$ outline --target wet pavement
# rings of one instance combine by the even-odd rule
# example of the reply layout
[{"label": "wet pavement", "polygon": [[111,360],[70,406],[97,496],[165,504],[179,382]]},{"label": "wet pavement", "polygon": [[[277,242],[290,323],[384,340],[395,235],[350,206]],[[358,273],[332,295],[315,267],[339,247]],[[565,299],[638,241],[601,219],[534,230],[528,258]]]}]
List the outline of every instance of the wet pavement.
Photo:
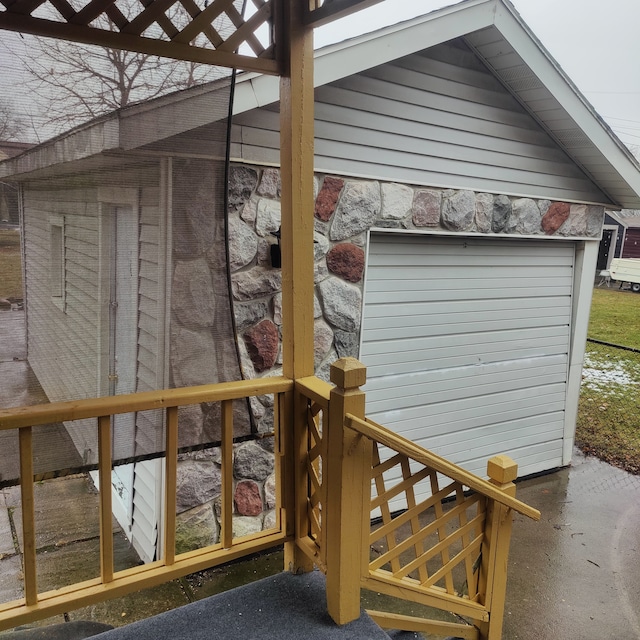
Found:
[{"label": "wet pavement", "polygon": [[520,516],[515,517],[509,565],[507,602],[505,614],[504,638],[511,640],[576,639],[640,639],[640,478],[575,451],[572,467],[538,478],[524,481],[518,485],[518,497],[542,512],[541,522],[534,523]]},{"label": "wet pavement", "polygon": [[[27,361],[24,311],[0,311],[0,408],[6,408],[47,403],[48,399]],[[36,473],[58,468],[77,468],[81,462],[80,457],[62,424],[56,423],[33,428],[34,468]],[[16,482],[19,475],[18,452],[18,437],[16,431],[0,431],[0,483]]]},{"label": "wet pavement", "polygon": [[[640,640],[640,478],[576,451],[572,467],[518,483],[518,497],[543,512],[539,523],[516,515],[509,562],[508,587],[503,638],[507,640],[601,640]],[[37,541],[40,588],[48,588],[97,576],[99,571],[98,497],[88,477],[74,476],[36,484]],[[97,621],[119,626],[281,571],[282,552],[276,552],[208,571],[69,613],[68,619]],[[0,604],[22,596],[20,529],[20,511],[16,487],[0,489]],[[114,533],[117,569],[138,564],[138,558],[114,521]],[[6,387],[8,373],[14,381],[9,364],[24,362],[24,356],[15,360],[0,338],[0,387]],[[37,623],[41,625],[63,622],[63,615]]]}]

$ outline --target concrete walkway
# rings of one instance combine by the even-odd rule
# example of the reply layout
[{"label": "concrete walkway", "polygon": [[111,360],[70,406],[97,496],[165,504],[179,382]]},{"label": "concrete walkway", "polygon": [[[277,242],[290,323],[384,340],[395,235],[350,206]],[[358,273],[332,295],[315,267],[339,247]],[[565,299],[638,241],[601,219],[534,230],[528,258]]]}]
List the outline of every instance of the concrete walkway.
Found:
[{"label": "concrete walkway", "polygon": [[[518,497],[542,511],[542,522],[536,523],[519,516],[515,518],[509,566],[508,590],[503,639],[510,640],[567,640],[640,639],[640,479],[576,451],[572,467],[518,483]],[[40,589],[50,588],[99,575],[98,498],[90,481],[83,475],[36,484],[37,538]],[[69,620],[92,620],[119,626],[281,571],[283,555],[279,551],[226,567],[217,568],[81,610],[69,612]],[[22,596],[19,492],[15,487],[0,490],[0,603]],[[125,537],[114,522],[117,570],[139,562]],[[18,367],[25,359],[0,358],[0,387],[6,387],[10,362]],[[37,624],[61,623],[65,618],[59,616]]]},{"label": "concrete walkway", "polygon": [[640,640],[640,476],[634,476],[591,457],[586,457],[576,450],[571,468],[518,484],[518,497],[541,511],[542,521],[534,524],[518,515],[515,519],[509,565],[507,606],[505,614],[504,638],[510,640],[581,639]]}]

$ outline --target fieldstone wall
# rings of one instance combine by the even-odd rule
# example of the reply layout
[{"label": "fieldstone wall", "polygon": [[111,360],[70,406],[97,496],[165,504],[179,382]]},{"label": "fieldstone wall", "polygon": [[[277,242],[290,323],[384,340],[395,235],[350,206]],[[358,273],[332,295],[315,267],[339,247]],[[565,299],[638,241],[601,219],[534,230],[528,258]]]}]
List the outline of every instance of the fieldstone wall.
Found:
[{"label": "fieldstone wall", "polygon": [[[368,180],[355,180],[328,175],[315,176],[315,333],[314,356],[317,375],[328,381],[330,364],[341,357],[358,355],[367,231],[372,227],[435,230],[503,236],[599,237],[604,211],[599,207],[460,190],[444,190]],[[229,187],[229,262],[234,313],[243,373],[248,378],[281,374],[282,273],[271,265],[271,245],[276,244],[280,223],[280,175],[278,169],[236,165],[231,168]],[[183,385],[230,379],[229,372],[236,364],[233,341],[216,332],[231,316],[222,292],[227,284],[223,274],[224,237],[219,216],[212,216],[213,196],[186,176],[183,188],[197,195],[174,228],[174,276],[172,302],[171,367],[174,384]],[[256,437],[234,447],[234,535],[243,535],[275,526],[275,484],[273,452],[273,397],[251,400],[251,421],[241,405],[237,408],[237,435]],[[218,448],[181,456],[178,485],[178,544],[181,551],[219,541],[221,470]],[[219,407],[215,405],[183,408],[180,414],[180,430],[191,439],[201,437],[203,442],[220,439]],[[185,175],[194,168],[186,166]]]},{"label": "fieldstone wall", "polygon": [[[329,365],[339,357],[358,356],[362,302],[366,233],[372,227],[383,228],[437,230],[503,236],[545,236],[597,238],[601,230],[605,208],[461,190],[446,190],[375,181],[355,180],[328,175],[316,175],[315,180],[315,362],[317,376],[328,379]],[[280,182],[278,169],[238,165],[231,168],[229,215],[233,302],[242,356],[242,368],[247,377],[279,374],[281,362],[279,337],[282,323],[280,280],[280,271],[270,266],[270,246],[278,241],[273,234],[280,229]]]},{"label": "fieldstone wall", "polygon": [[[209,161],[176,159],[173,164],[173,274],[171,287],[170,366],[171,386],[179,387],[241,379],[235,341],[227,276],[222,194],[224,169],[222,164]],[[263,397],[251,401],[251,411],[245,400],[234,402],[234,438],[245,439],[255,436],[258,440],[242,442],[234,446],[233,467],[234,497],[234,535],[241,536],[275,526],[275,488],[273,448],[273,398]],[[177,552],[183,552],[218,542],[220,527],[220,502],[222,478],[220,449],[216,447],[179,455],[177,476]],[[179,408],[178,420],[179,448],[221,441],[221,409],[219,403],[203,403]],[[264,335],[277,348],[279,335],[257,326],[252,332],[262,354],[265,347]],[[242,256],[231,252],[232,270],[243,268]],[[256,321],[260,318],[261,306],[256,304]],[[264,361],[265,370],[274,364],[270,361]],[[243,232],[239,228],[233,235],[237,237]]]}]

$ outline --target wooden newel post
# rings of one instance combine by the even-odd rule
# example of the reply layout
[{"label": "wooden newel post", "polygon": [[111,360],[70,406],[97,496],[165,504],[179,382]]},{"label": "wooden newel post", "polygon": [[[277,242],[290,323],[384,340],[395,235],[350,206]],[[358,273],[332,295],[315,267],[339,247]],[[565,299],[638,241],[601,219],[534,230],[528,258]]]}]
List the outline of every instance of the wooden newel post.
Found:
[{"label": "wooden newel post", "polygon": [[360,617],[360,581],[364,557],[368,552],[370,512],[370,475],[372,452],[370,441],[344,426],[346,413],[364,419],[365,411],[365,394],[358,388],[366,382],[366,367],[354,358],[342,358],[331,366],[330,380],[337,386],[330,393],[329,419],[325,434],[327,441],[327,460],[324,465],[324,480],[327,484],[325,512],[325,521],[327,600],[329,613],[336,623],[345,624]]},{"label": "wooden newel post", "polygon": [[[485,592],[485,605],[489,610],[489,621],[481,625],[480,631],[482,640],[501,640],[506,595],[508,560],[512,526],[512,509],[491,500],[487,508],[486,541],[483,545],[480,580]],[[515,497],[516,489],[514,481],[517,477],[518,465],[507,455],[498,455],[488,460],[487,469],[489,481],[510,496]]]}]

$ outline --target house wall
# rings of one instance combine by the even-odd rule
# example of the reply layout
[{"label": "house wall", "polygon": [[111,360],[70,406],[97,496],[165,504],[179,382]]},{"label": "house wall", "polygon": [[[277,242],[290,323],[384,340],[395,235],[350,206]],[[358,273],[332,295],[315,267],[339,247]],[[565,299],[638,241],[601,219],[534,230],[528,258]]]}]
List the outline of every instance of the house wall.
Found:
[{"label": "house wall", "polygon": [[621,258],[640,258],[640,228],[628,227],[624,235],[624,241],[621,252]]},{"label": "house wall", "polygon": [[[337,357],[358,355],[360,316],[367,233],[370,229],[407,229],[438,233],[462,233],[494,237],[580,239],[597,243],[602,225],[603,207],[509,197],[504,195],[460,190],[427,189],[407,184],[354,180],[333,175],[317,174],[315,211],[316,305],[316,367],[319,374],[326,377],[331,362]],[[245,372],[249,377],[267,375],[280,367],[280,354],[277,348],[259,349],[261,335],[270,333],[281,325],[281,298],[279,272],[270,265],[270,247],[277,241],[272,234],[280,225],[279,172],[273,168],[236,165],[232,168],[230,186],[232,209],[230,216],[230,245],[234,307]]]},{"label": "house wall", "polygon": [[[315,94],[315,168],[321,172],[446,188],[468,189],[565,201],[605,203],[609,201],[580,170],[492,74],[462,40],[456,40],[317,88]],[[276,105],[234,116],[232,157],[254,163],[278,165],[279,161],[279,118]]]},{"label": "house wall", "polygon": [[[98,236],[99,210],[96,187],[78,186],[62,189],[52,183],[27,184],[23,190],[26,309],[29,363],[51,402],[96,396],[98,388],[98,371],[96,365],[99,354],[98,331],[99,327]],[[51,262],[51,224],[61,225],[64,257],[62,281],[62,296],[52,297]],[[95,451],[95,437],[90,437],[72,424],[70,432],[81,456],[88,450]]]},{"label": "house wall", "polygon": [[[133,311],[139,344],[135,354],[136,391],[158,388],[158,378],[165,376],[161,360],[165,339],[160,308],[165,292],[159,290],[160,268],[159,244],[160,224],[159,172],[157,167],[146,165],[121,171],[106,170],[89,175],[58,178],[27,183],[23,187],[25,279],[29,362],[50,401],[64,401],[108,394],[109,303],[109,248],[112,226],[110,219],[116,206],[128,206],[139,230],[138,308]],[[97,456],[96,428],[90,423],[79,421],[66,425],[75,445],[87,463]],[[52,296],[52,259],[51,224],[62,228],[63,296]],[[157,429],[158,417],[149,412],[137,415],[136,436],[139,450],[150,439],[158,440],[163,434]]]},{"label": "house wall", "polygon": [[[561,455],[563,465],[570,461],[584,347],[582,316],[588,316],[592,279],[603,216],[603,207],[555,202],[465,190],[426,189],[421,186],[366,180],[353,180],[342,176],[317,174],[315,212],[315,282],[315,358],[317,375],[327,380],[331,363],[340,356],[359,356],[364,277],[368,233],[370,229],[397,230],[509,240],[527,238],[549,242],[570,240],[575,243],[576,264],[573,283],[567,284],[572,292],[572,322],[564,405],[564,444]],[[279,272],[270,265],[271,247],[276,241],[272,233],[280,227],[279,174],[274,168],[238,165],[232,168],[230,184],[230,244],[234,308],[245,375],[249,377],[279,374],[281,362],[279,345],[269,347],[267,337],[280,332],[282,322]],[[553,466],[557,465],[559,457],[555,454]]]}]

